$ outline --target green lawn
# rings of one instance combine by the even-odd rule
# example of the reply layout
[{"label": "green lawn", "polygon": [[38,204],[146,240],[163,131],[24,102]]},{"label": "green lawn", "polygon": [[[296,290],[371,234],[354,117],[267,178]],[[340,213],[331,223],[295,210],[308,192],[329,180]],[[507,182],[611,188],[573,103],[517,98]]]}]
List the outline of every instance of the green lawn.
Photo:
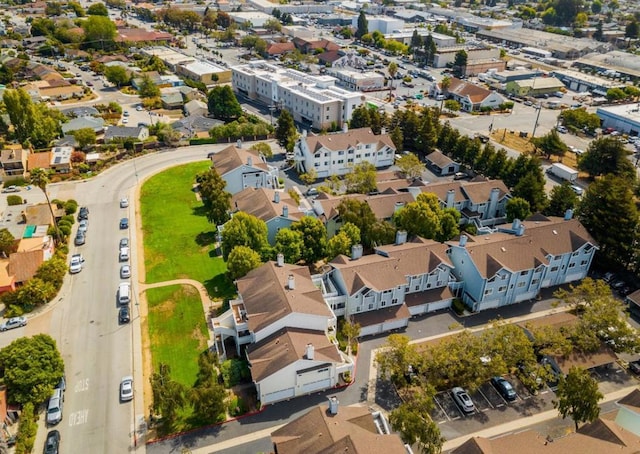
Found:
[{"label": "green lawn", "polygon": [[151,283],[183,278],[193,279],[203,283],[211,296],[223,298],[235,295],[233,285],[225,275],[226,265],[221,257],[215,257],[213,249],[215,226],[209,223],[203,211],[203,205],[196,198],[192,188],[196,174],[206,170],[210,165],[210,161],[202,161],[172,168],[154,176],[145,182],[141,190],[141,209],[145,256],[146,282]]},{"label": "green lawn", "polygon": [[171,368],[171,374],[172,378],[190,388],[194,385],[198,370],[198,355],[207,348],[208,333],[203,311],[203,307],[197,290],[187,285],[175,285],[166,287],[148,289],[146,293],[148,304],[148,322],[153,371],[157,372],[159,363],[168,364]]}]

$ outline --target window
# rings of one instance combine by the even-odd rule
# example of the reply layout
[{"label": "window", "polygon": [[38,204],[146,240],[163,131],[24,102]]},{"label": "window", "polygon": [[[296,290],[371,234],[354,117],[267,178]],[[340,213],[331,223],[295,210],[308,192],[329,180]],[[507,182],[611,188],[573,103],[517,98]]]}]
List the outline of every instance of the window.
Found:
[{"label": "window", "polygon": [[521,288],[525,286],[526,284],[526,282],[524,281],[522,281],[518,283],[517,286],[519,288]]},{"label": "window", "polygon": [[529,270],[523,270],[525,271],[521,271],[519,274],[522,276],[524,276],[528,274],[529,272]]},{"label": "window", "polygon": [[344,151],[339,151],[338,154],[340,156],[344,155]]},{"label": "window", "polygon": [[539,283],[539,279],[533,279],[531,283],[532,286],[537,285]]},{"label": "window", "polygon": [[573,262],[569,264],[568,267],[569,269],[574,268],[576,264]]},{"label": "window", "polygon": [[381,307],[385,307],[387,303],[387,302],[383,300],[382,302],[381,300]]},{"label": "window", "polygon": [[371,155],[371,153],[365,153],[365,157],[370,157]]},{"label": "window", "polygon": [[492,294],[493,290],[494,289],[486,289],[484,293],[485,296],[490,295]]},{"label": "window", "polygon": [[373,310],[374,306],[374,304],[370,303],[368,306],[369,311],[370,310]]},{"label": "window", "polygon": [[419,285],[417,285],[416,287],[415,285],[414,291],[418,291],[419,289]]},{"label": "window", "polygon": [[582,260],[580,264],[580,266],[584,267],[585,266],[589,263],[588,262],[587,260]]},{"label": "window", "polygon": [[397,298],[393,298],[391,304],[394,305],[398,303],[398,302]]},{"label": "window", "polygon": [[556,272],[558,270],[558,266],[553,266],[555,267],[551,267],[550,271],[552,272]]},{"label": "window", "polygon": [[349,163],[353,163],[354,161],[354,159],[352,158],[348,158],[347,162]]},{"label": "window", "polygon": [[498,292],[501,293],[506,291],[506,286],[501,286],[498,288]]}]

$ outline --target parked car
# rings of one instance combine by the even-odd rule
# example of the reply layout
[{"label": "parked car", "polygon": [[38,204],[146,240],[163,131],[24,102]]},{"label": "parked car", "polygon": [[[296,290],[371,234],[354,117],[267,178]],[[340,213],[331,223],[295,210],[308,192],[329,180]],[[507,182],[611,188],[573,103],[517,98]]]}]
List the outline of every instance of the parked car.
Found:
[{"label": "parked car", "polygon": [[78,231],[75,237],[74,242],[75,245],[78,246],[84,245],[86,241],[86,236],[84,232]]},{"label": "parked car", "polygon": [[129,221],[128,218],[123,218],[120,220],[119,227],[121,229],[128,229],[129,225]]},{"label": "parked car", "polygon": [[502,377],[496,376],[491,379],[492,384],[505,400],[509,401],[513,401],[518,397],[511,383]]},{"label": "parked car", "polygon": [[456,403],[465,414],[470,414],[475,412],[475,407],[473,402],[467,392],[463,388],[459,387],[454,387],[451,391],[451,395]]},{"label": "parked car", "polygon": [[14,317],[9,319],[0,325],[0,331],[7,331],[7,330],[25,326],[27,325],[27,321],[26,317],[22,316],[17,316],[19,317]]},{"label": "parked car", "polygon": [[564,126],[561,125],[556,127],[557,131],[563,134],[564,134],[568,133],[568,129]]},{"label": "parked car", "polygon": [[632,373],[636,375],[640,375],[640,360],[635,360],[637,361],[633,361],[629,362],[629,369]]},{"label": "parked car", "polygon": [[129,307],[130,306],[126,305],[125,306],[121,306],[119,309],[119,314],[118,318],[120,324],[125,324],[130,322],[130,314]]},{"label": "parked car", "polygon": [[129,239],[125,237],[120,239],[119,246],[121,248],[125,247],[129,247]]},{"label": "parked car", "polygon": [[49,399],[47,408],[46,421],[47,425],[55,425],[59,423],[62,419],[63,409],[63,391],[60,389],[54,389],[53,395]]},{"label": "parked car", "polygon": [[78,221],[88,219],[89,215],[89,211],[87,207],[80,207],[78,214]]},{"label": "parked car", "polygon": [[12,185],[2,189],[2,193],[11,193],[20,192],[21,189],[18,187],[14,185]]},{"label": "parked car", "polygon": [[125,401],[129,401],[133,399],[133,376],[126,376],[122,378],[120,386],[120,400],[124,402]]},{"label": "parked car", "polygon": [[125,262],[129,260],[129,248],[127,247],[121,247],[119,251],[119,261],[121,262]]},{"label": "parked car", "polygon": [[82,219],[84,220],[80,220],[78,230],[78,232],[82,232],[86,234],[86,232],[88,229],[88,220],[86,219]]},{"label": "parked car", "polygon": [[461,180],[469,178],[469,176],[467,173],[463,172],[456,172],[454,175],[453,179],[456,180]]},{"label": "parked car", "polygon": [[129,205],[128,199],[125,197],[120,200],[120,208],[127,208]]},{"label": "parked car", "polygon": [[75,274],[81,272],[83,267],[84,261],[85,261],[82,255],[83,254],[73,254],[71,258],[70,265],[70,272],[71,274]]},{"label": "parked car", "polygon": [[58,454],[59,452],[60,438],[61,440],[60,434],[58,430],[51,430],[47,435],[44,447],[44,454]]},{"label": "parked car", "polygon": [[130,278],[131,274],[130,266],[128,265],[122,265],[120,269],[120,276],[122,279],[126,279]]}]

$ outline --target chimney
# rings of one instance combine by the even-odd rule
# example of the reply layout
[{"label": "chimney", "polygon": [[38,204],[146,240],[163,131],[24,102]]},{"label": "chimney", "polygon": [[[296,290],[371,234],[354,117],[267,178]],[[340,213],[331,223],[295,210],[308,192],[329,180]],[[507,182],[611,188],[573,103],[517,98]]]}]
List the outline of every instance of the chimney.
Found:
[{"label": "chimney", "polygon": [[314,360],[314,348],[313,344],[309,343],[306,346],[305,353],[306,359],[309,360]]},{"label": "chimney", "polygon": [[383,126],[381,129],[381,130],[380,134],[383,135],[387,134],[386,133],[386,127]]},{"label": "chimney", "polygon": [[302,137],[305,138],[307,137],[308,131],[305,129],[303,129],[302,132]]},{"label": "chimney", "polygon": [[352,251],[351,258],[352,260],[356,260],[362,257],[363,251],[363,247],[361,244],[357,244],[352,246]]},{"label": "chimney", "polygon": [[516,232],[516,236],[523,236],[525,230],[525,226],[522,224],[520,224],[517,229]]},{"label": "chimney", "polygon": [[284,265],[284,256],[282,253],[278,253],[277,256],[277,266],[279,267],[283,267]]},{"label": "chimney", "polygon": [[451,189],[447,191],[446,198],[446,208],[454,208],[455,198],[455,190]]},{"label": "chimney", "polygon": [[295,278],[293,274],[289,274],[288,276],[287,287],[290,290],[294,290],[295,288]]},{"label": "chimney", "polygon": [[280,201],[280,193],[279,191],[275,191],[274,194],[274,200],[273,198],[274,203],[279,203]]},{"label": "chimney", "polygon": [[400,245],[405,243],[407,239],[407,231],[402,230],[398,230],[396,233],[396,245]]},{"label": "chimney", "polygon": [[247,159],[247,164],[248,166],[252,166],[253,165],[253,161],[252,156],[249,156]]},{"label": "chimney", "polygon": [[459,245],[461,247],[465,247],[468,239],[467,235],[464,235],[464,234],[460,236]]},{"label": "chimney", "polygon": [[236,145],[237,148],[242,148],[242,140],[240,139],[238,139]]},{"label": "chimney", "polygon": [[283,205],[282,213],[282,217],[287,218],[288,218],[288,207],[287,205]]},{"label": "chimney", "polygon": [[491,191],[490,195],[488,213],[487,213],[489,217],[495,217],[500,189],[498,188],[493,188]]},{"label": "chimney", "polygon": [[342,126],[343,133],[347,133],[349,129],[348,130],[348,125],[345,121],[345,123],[343,123],[343,128]]},{"label": "chimney", "polygon": [[569,208],[565,211],[564,218],[565,221],[571,220],[573,217],[573,210]]},{"label": "chimney", "polygon": [[329,398],[329,413],[332,415],[336,415],[338,414],[338,410],[339,402],[336,396],[333,396]]},{"label": "chimney", "polygon": [[517,218],[513,220],[512,226],[512,230],[517,232],[521,224],[521,221]]},{"label": "chimney", "polygon": [[394,213],[398,212],[399,210],[405,206],[405,203],[400,201],[396,201],[394,207]]}]

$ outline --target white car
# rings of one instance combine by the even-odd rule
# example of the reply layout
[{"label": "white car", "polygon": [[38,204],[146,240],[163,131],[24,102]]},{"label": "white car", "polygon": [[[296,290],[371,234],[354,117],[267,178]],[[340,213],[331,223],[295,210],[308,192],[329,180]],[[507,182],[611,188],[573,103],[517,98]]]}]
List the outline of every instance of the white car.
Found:
[{"label": "white car", "polygon": [[0,331],[5,331],[7,330],[25,326],[27,325],[27,321],[26,317],[21,316],[19,317],[14,317],[9,319],[0,325]]},{"label": "white car", "polygon": [[120,269],[120,275],[121,279],[126,279],[130,278],[131,274],[131,270],[129,265],[122,265]]},{"label": "white car", "polygon": [[122,378],[120,386],[120,400],[124,402],[125,401],[129,401],[133,399],[133,376],[126,376]]},{"label": "white car", "polygon": [[82,255],[83,254],[75,254],[71,256],[70,267],[70,273],[73,274],[79,273],[83,268],[84,261],[85,261]]},{"label": "white car", "polygon": [[120,200],[120,208],[127,208],[129,205],[128,199],[125,197]]}]

